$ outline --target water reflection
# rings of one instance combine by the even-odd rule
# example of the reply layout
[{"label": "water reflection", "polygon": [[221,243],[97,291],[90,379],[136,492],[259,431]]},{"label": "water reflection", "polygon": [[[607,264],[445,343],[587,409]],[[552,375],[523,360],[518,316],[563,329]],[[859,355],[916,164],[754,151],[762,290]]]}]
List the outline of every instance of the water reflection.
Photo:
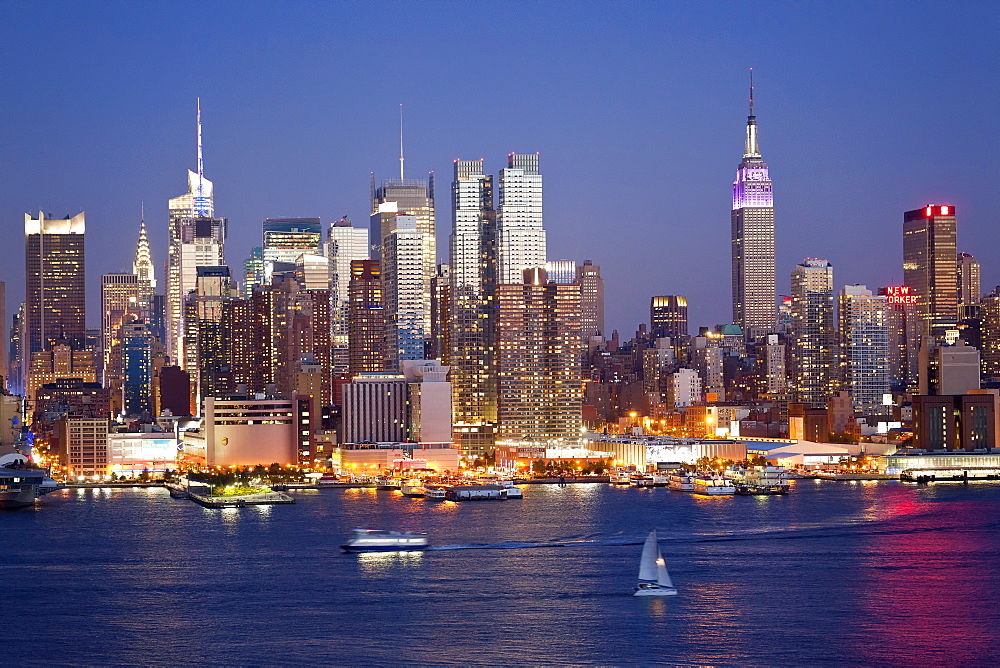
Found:
[{"label": "water reflection", "polygon": [[359,564],[361,573],[367,575],[376,575],[398,567],[414,568],[420,565],[423,557],[423,551],[400,551],[398,552],[371,552],[358,554],[356,558]]}]

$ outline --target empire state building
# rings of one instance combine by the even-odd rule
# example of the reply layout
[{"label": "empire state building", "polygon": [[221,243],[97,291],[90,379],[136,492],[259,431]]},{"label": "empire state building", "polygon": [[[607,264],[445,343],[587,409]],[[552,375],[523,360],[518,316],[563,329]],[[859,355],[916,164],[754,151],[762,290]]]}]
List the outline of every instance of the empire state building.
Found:
[{"label": "empire state building", "polygon": [[762,160],[758,145],[756,118],[753,111],[753,88],[751,79],[750,98],[750,112],[747,123],[745,149],[733,187],[733,202],[731,222],[732,240],[732,294],[733,322],[741,327],[746,337],[754,338],[774,331],[776,326],[775,239],[772,183],[769,177],[767,164]]}]

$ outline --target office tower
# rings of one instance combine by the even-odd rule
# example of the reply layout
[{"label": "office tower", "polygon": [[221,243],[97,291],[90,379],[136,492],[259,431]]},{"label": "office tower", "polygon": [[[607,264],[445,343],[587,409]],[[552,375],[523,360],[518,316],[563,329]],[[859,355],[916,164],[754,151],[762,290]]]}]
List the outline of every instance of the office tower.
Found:
[{"label": "office tower", "polygon": [[833,267],[828,261],[819,259],[806,259],[791,272],[792,322],[793,395],[796,402],[824,408],[828,398],[834,394],[837,372],[836,348],[834,324],[833,283]]},{"label": "office tower", "polygon": [[135,417],[151,413],[153,408],[152,393],[152,362],[154,338],[146,325],[140,321],[122,325],[120,332],[122,395],[122,414],[127,417]]},{"label": "office tower", "polygon": [[86,347],[85,302],[85,216],[83,212],[71,217],[60,219],[47,218],[41,211],[36,219],[25,213],[25,258],[26,280],[25,320],[26,342],[22,362],[29,364],[33,354],[48,349],[53,340],[64,340],[78,350]]},{"label": "office tower", "polygon": [[166,350],[171,359],[180,362],[183,357],[182,347],[183,333],[183,301],[186,294],[194,288],[197,266],[215,266],[224,265],[223,249],[226,227],[225,219],[214,219],[214,184],[204,177],[201,114],[199,97],[197,115],[197,173],[188,169],[188,192],[168,201],[169,226],[168,231],[167,283],[165,311]]},{"label": "office tower", "polygon": [[[230,364],[226,357],[226,334],[223,327],[224,304],[237,297],[237,288],[228,266],[199,266],[196,271],[195,288],[185,296],[184,325],[183,367],[191,374],[196,392],[196,405],[201,406],[201,398],[208,396],[219,396],[230,389]],[[259,339],[251,339],[259,343]]]},{"label": "office tower", "polygon": [[756,119],[753,108],[753,87],[751,78],[750,99],[750,112],[747,123],[745,149],[733,187],[733,203],[731,219],[732,245],[732,296],[733,320],[750,339],[772,332],[776,328],[775,233],[772,182],[769,177],[767,164],[763,161],[759,150]]},{"label": "office tower", "polygon": [[[429,314],[423,312],[424,300],[424,281],[422,261],[422,235],[418,229],[416,216],[398,215],[394,218],[395,226],[391,233],[383,239],[382,256],[382,275],[386,341],[385,346],[385,369],[390,372],[399,372],[401,360],[424,359],[425,341],[429,329]],[[423,328],[426,320],[428,329]]]},{"label": "office tower", "polygon": [[548,283],[545,269],[524,270],[523,283],[497,286],[498,441],[539,445],[546,444],[550,447],[573,447],[581,436],[583,390],[582,385],[580,321],[581,304],[580,287],[574,284]]},{"label": "office tower", "polygon": [[887,286],[879,289],[879,294],[885,296],[888,308],[886,315],[888,338],[887,371],[891,390],[912,394],[916,392],[919,379],[919,356],[923,334],[923,320],[918,313],[917,306],[918,297],[910,286]]},{"label": "office tower", "polygon": [[958,290],[958,315],[960,319],[964,316],[963,307],[977,305],[982,297],[980,285],[980,265],[971,254],[962,252],[957,254]]},{"label": "office tower", "polygon": [[549,282],[560,283],[573,283],[576,279],[576,265],[574,261],[570,260],[555,260],[553,261],[548,261],[543,265],[547,272]]},{"label": "office tower", "polygon": [[447,361],[450,366],[456,441],[464,453],[484,453],[492,448],[497,418],[497,390],[495,346],[496,306],[495,295],[497,278],[496,217],[494,209],[492,176],[484,173],[482,160],[467,161],[455,160],[452,188],[452,232],[450,237],[449,338]]},{"label": "office tower", "polygon": [[116,389],[120,387],[121,377],[121,329],[123,325],[133,321],[142,319],[143,308],[141,302],[141,291],[144,286],[140,286],[137,274],[132,274],[115,273],[101,275],[102,350],[103,354],[99,364],[102,375],[102,382],[105,387]]},{"label": "office tower", "polygon": [[343,403],[342,426],[339,441],[344,444],[399,442],[409,440],[407,405],[407,381],[403,375],[371,373],[355,377],[343,389]]},{"label": "office tower", "polygon": [[438,264],[437,274],[432,282],[432,294],[431,331],[427,349],[427,355],[429,359],[438,359],[445,365],[449,364],[451,345],[451,322],[450,311],[451,307],[450,292],[450,264]]},{"label": "office tower", "polygon": [[263,247],[252,247],[250,256],[244,260],[244,276],[243,293],[244,297],[248,299],[252,296],[254,287],[265,284],[264,277]]},{"label": "office tower", "polygon": [[949,336],[948,331],[955,329],[958,321],[958,296],[959,274],[956,262],[957,227],[955,207],[950,205],[928,205],[922,208],[905,212],[903,228],[903,270],[904,284],[911,287],[918,299],[917,310],[925,325],[925,333],[935,337],[939,342]]},{"label": "office tower", "polygon": [[542,177],[539,171],[539,154],[508,154],[508,166],[501,170],[499,180],[499,205],[497,211],[498,277],[497,282],[501,284],[522,284],[523,270],[544,267],[546,260],[546,236],[543,225]]},{"label": "office tower", "polygon": [[316,218],[266,218],[262,223],[263,233],[262,258],[264,267],[263,284],[270,284],[271,278],[275,270],[275,264],[294,264],[299,256],[304,253],[317,255],[321,254],[322,238],[321,218]]},{"label": "office tower", "polygon": [[27,362],[24,361],[27,336],[25,329],[26,311],[26,302],[21,302],[16,313],[12,317],[9,333],[10,342],[9,351],[9,360],[6,369],[7,375],[7,390],[13,394],[24,395],[26,391],[27,367]]},{"label": "office tower", "polygon": [[331,304],[331,337],[333,373],[338,374],[346,373],[348,366],[348,337],[349,285],[351,278],[351,263],[356,260],[365,260],[369,259],[368,234],[365,229],[353,227],[351,220],[343,216],[340,220],[333,222],[329,228],[325,253],[328,261],[330,298]]},{"label": "office tower", "polygon": [[582,310],[581,324],[585,345],[589,337],[605,334],[604,323],[604,282],[600,272],[600,266],[594,264],[588,258],[583,264],[576,267],[576,282],[581,286]]},{"label": "office tower", "polygon": [[329,264],[327,258],[321,255],[303,253],[295,259],[295,277],[301,290],[329,290]]},{"label": "office tower", "polygon": [[378,373],[384,371],[385,349],[385,323],[380,263],[376,260],[356,260],[351,262],[351,277],[348,289],[349,301],[348,330],[349,374],[354,375],[362,373]]},{"label": "office tower", "polygon": [[46,350],[33,353],[30,362],[26,383],[26,392],[29,399],[35,399],[38,388],[43,385],[70,378],[90,383],[97,383],[97,376],[93,356],[90,350],[73,348],[72,342],[57,340]]},{"label": "office tower", "polygon": [[650,314],[650,330],[653,339],[667,337],[678,339],[688,336],[688,309],[685,296],[665,295],[651,297]]},{"label": "office tower", "polygon": [[156,285],[154,265],[152,261],[144,220],[140,224],[140,229],[133,266],[133,274],[137,275],[138,293],[138,303],[142,319],[148,322],[151,318]]},{"label": "office tower", "polygon": [[437,254],[436,247],[436,227],[434,189],[434,174],[430,173],[426,181],[422,179],[404,179],[401,161],[400,179],[386,180],[381,187],[375,188],[374,174],[372,178],[372,211],[370,232],[371,258],[380,259],[383,240],[393,231],[394,215],[409,215],[415,217],[422,244],[423,302],[421,309],[424,318],[423,330],[428,333],[431,328],[430,320],[431,282],[436,273]]},{"label": "office tower", "polygon": [[847,285],[840,291],[838,309],[841,364],[841,387],[849,393],[855,411],[865,415],[876,415],[884,413],[883,396],[890,391],[888,362],[889,350],[888,305],[886,296],[876,296],[863,285]]},{"label": "office tower", "polygon": [[436,360],[408,360],[401,363],[401,370],[408,383],[410,437],[413,442],[424,443],[453,444],[452,390],[451,385],[447,380],[449,367],[443,366]]},{"label": "office tower", "polygon": [[984,380],[991,381],[1000,380],[1000,286],[998,286],[981,300],[980,305],[981,321],[981,344],[982,372]]}]

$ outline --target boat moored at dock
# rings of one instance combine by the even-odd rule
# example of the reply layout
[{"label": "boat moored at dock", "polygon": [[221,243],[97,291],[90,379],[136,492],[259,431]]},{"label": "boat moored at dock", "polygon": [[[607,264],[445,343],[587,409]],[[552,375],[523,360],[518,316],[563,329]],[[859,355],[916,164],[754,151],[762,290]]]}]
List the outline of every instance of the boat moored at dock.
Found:
[{"label": "boat moored at dock", "polygon": [[355,529],[351,537],[345,544],[341,545],[341,550],[345,553],[380,552],[413,551],[425,550],[428,546],[428,538],[426,533],[404,532],[373,529]]},{"label": "boat moored at dock", "polygon": [[722,496],[735,494],[735,487],[731,481],[718,474],[698,474],[693,477],[692,481],[694,486],[693,493],[695,494],[709,496]]},{"label": "boat moored at dock", "polygon": [[675,491],[679,491],[690,492],[694,491],[693,475],[686,472],[678,472],[670,475],[669,477],[668,488]]},{"label": "boat moored at dock", "polygon": [[789,487],[786,470],[781,466],[767,465],[763,466],[736,466],[726,470],[726,477],[733,482],[736,494],[745,495],[779,495],[788,493]]}]

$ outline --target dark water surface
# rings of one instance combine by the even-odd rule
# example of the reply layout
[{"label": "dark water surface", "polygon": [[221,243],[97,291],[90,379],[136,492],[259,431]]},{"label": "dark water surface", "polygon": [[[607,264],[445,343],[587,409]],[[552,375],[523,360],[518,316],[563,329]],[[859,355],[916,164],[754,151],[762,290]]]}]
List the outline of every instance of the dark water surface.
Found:
[{"label": "dark water surface", "polygon": [[[797,481],[787,497],[704,498],[662,489],[640,490],[598,485],[526,486],[523,501],[444,503],[404,498],[393,492],[366,490],[302,491],[293,506],[213,510],[170,498],[165,490],[65,490],[45,496],[35,508],[0,514],[0,571],[3,608],[3,665],[153,665],[622,664],[815,665],[819,664],[984,665],[1000,660],[1000,484],[941,484],[924,487],[900,484]],[[427,530],[436,549],[421,554],[342,555],[337,548],[355,527]],[[654,525],[679,596],[658,600],[632,598],[642,541]]]}]

